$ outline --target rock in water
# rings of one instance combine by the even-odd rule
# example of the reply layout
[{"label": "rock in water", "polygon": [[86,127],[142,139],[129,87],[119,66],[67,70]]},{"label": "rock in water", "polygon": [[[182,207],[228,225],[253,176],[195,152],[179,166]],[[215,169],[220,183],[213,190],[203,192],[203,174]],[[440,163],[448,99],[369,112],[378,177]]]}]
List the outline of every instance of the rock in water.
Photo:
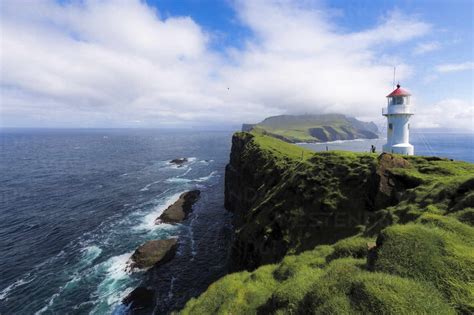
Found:
[{"label": "rock in water", "polygon": [[186,158],[177,158],[172,160],[171,159],[170,163],[173,164],[177,165],[179,167],[183,165],[184,163],[188,162],[188,159]]},{"label": "rock in water", "polygon": [[156,219],[155,224],[164,223],[178,223],[184,220],[191,211],[193,206],[195,202],[196,203],[199,198],[200,194],[200,190],[194,190],[192,191],[186,192],[181,195],[177,201],[170,206],[161,214],[159,218]]},{"label": "rock in water", "polygon": [[138,247],[130,258],[127,269],[131,271],[136,268],[141,269],[149,268],[154,266],[163,264],[167,262],[173,258],[176,252],[178,244],[176,238],[170,238],[172,239],[160,240],[152,240],[145,243]]},{"label": "rock in water", "polygon": [[155,302],[155,292],[153,289],[149,289],[145,287],[137,287],[129,294],[122,300],[122,303],[127,306],[128,309],[133,310],[137,310],[150,308],[154,306]]}]

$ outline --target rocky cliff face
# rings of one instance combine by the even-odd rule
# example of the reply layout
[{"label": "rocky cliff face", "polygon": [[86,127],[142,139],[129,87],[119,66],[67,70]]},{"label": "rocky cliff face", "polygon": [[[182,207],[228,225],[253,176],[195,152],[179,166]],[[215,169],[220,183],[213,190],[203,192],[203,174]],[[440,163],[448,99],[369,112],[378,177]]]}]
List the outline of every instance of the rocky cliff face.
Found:
[{"label": "rocky cliff face", "polygon": [[[329,244],[371,228],[375,232],[393,221],[391,216],[382,217],[377,211],[397,204],[410,197],[410,190],[422,184],[421,179],[400,171],[414,169],[413,163],[400,156],[385,154],[380,155],[333,152],[313,153],[268,137],[249,133],[238,133],[233,136],[230,161],[226,168],[225,189],[225,208],[234,213],[235,238],[233,248],[232,262],[235,270],[246,269],[253,269],[261,265],[278,261],[287,254],[298,253],[321,244]],[[282,153],[291,147],[294,156]]]},{"label": "rocky cliff face", "polygon": [[235,269],[253,269],[263,264],[276,262],[288,253],[296,253],[313,248],[319,244],[332,243],[342,238],[356,234],[367,224],[372,213],[377,210],[397,203],[401,196],[401,192],[417,184],[393,175],[389,170],[393,166],[406,167],[409,163],[403,159],[390,155],[384,155],[379,158],[375,155],[344,153],[327,153],[311,154],[310,158],[303,160],[281,156],[255,141],[255,136],[249,133],[239,133],[233,136],[231,157],[226,169],[225,200],[225,207],[234,213],[235,238],[232,260]]}]

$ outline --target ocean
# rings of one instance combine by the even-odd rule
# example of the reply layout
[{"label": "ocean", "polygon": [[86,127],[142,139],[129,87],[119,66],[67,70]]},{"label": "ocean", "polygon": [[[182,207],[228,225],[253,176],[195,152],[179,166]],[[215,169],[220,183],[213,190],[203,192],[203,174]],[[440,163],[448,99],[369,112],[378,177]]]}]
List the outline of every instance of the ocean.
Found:
[{"label": "ocean", "polygon": [[[210,283],[227,273],[227,266],[231,238],[231,214],[224,209],[224,170],[229,157],[232,132],[220,131],[137,130],[133,129],[115,130],[55,130],[7,129],[0,132],[0,314],[103,314],[120,313],[120,300],[139,284],[154,285],[159,302],[155,309],[156,313],[165,313],[183,306],[188,299],[204,291]],[[412,138],[416,154],[436,155],[474,163],[474,134],[413,133]],[[152,239],[163,239],[178,236],[180,244],[176,257],[170,262],[151,272],[125,273],[125,263],[138,245]],[[183,192],[192,189],[201,189],[201,197],[188,219],[180,225],[154,225],[155,218]],[[367,140],[340,141],[324,144],[300,144],[315,150],[341,150],[368,151],[373,143],[379,151],[385,140]],[[171,165],[169,160],[184,156],[190,161],[182,167]]]},{"label": "ocean", "polygon": [[[231,233],[231,215],[223,207],[224,171],[230,152],[231,132],[132,130],[4,130],[0,136],[0,314],[112,314],[124,296],[139,284],[154,284],[160,302],[156,308],[157,312],[164,313],[183,305],[188,299],[204,291],[210,283],[227,273],[227,258]],[[175,258],[155,272],[127,274],[124,269],[126,262],[137,246],[150,239],[163,239],[178,236],[180,244]],[[195,204],[193,212],[184,223],[176,225],[154,225],[154,221],[166,207],[175,201],[181,193],[192,189],[201,189],[201,199]],[[184,156],[190,161],[182,167],[173,166],[167,161]]]}]

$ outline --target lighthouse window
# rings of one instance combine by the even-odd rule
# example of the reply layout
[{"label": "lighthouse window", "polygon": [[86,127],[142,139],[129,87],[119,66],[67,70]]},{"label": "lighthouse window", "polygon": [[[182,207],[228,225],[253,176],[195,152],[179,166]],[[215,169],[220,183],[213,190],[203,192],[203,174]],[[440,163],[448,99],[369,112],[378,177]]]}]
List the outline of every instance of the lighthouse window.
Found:
[{"label": "lighthouse window", "polygon": [[393,127],[392,123],[389,123],[389,129],[392,130],[393,128]]},{"label": "lighthouse window", "polygon": [[403,104],[403,97],[396,97],[395,99],[395,103],[398,104]]}]

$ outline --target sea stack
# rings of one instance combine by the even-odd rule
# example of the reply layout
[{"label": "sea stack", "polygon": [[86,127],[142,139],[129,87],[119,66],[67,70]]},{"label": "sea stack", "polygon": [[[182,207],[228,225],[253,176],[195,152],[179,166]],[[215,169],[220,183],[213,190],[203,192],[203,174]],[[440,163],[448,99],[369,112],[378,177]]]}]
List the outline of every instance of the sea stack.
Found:
[{"label": "sea stack", "polygon": [[177,165],[175,166],[181,167],[186,163],[188,162],[188,159],[186,158],[177,158],[172,160],[168,163],[172,164]]},{"label": "sea stack", "polygon": [[170,238],[172,239],[158,240],[152,240],[148,241],[137,248],[134,253],[131,257],[127,265],[127,270],[132,271],[135,269],[146,269],[163,264],[169,261],[175,256],[176,250],[178,246],[178,242],[177,238]]},{"label": "sea stack", "polygon": [[192,207],[198,200],[200,196],[200,190],[193,190],[181,194],[178,200],[167,208],[155,221],[155,224],[166,223],[173,224],[181,222],[187,218],[188,214],[192,211]]}]

